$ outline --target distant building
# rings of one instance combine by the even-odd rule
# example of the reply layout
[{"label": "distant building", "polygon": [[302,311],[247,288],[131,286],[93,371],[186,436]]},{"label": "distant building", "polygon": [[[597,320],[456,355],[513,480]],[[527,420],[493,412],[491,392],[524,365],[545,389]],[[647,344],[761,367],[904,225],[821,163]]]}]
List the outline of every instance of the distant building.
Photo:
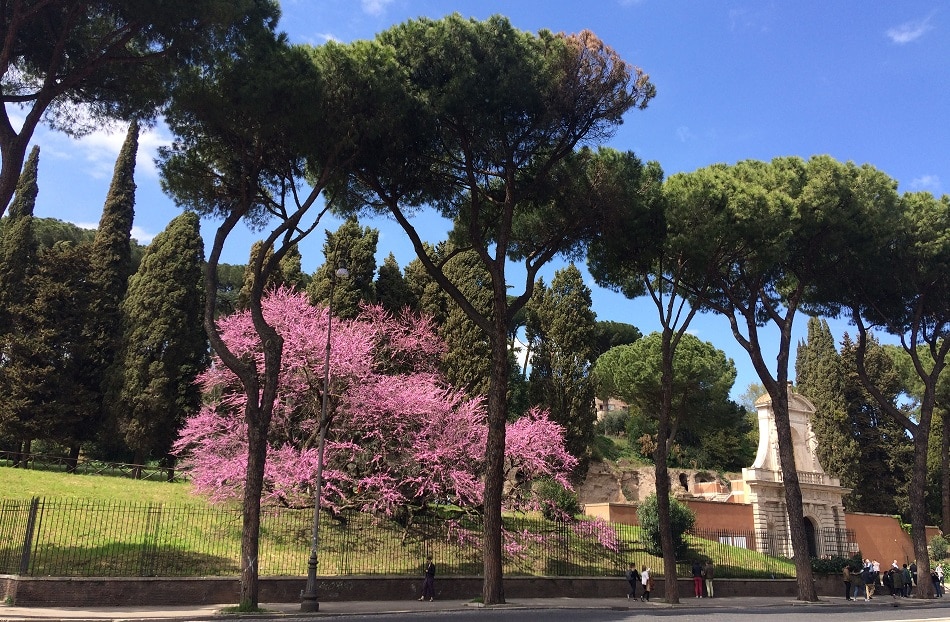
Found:
[{"label": "distant building", "polygon": [[[759,445],[753,465],[726,483],[713,472],[670,468],[671,492],[696,513],[696,530],[718,533],[719,540],[772,555],[791,557],[792,551],[782,472],[779,458],[776,426],[770,396],[764,395],[755,402],[759,426]],[[850,556],[860,550],[864,557],[882,562],[893,560],[910,563],[914,558],[912,542],[895,517],[889,515],[845,512],[842,499],[851,490],[840,486],[840,480],[825,473],[817,457],[817,440],[810,425],[815,405],[789,387],[789,414],[796,467],[803,499],[804,518],[810,556]],[[612,471],[608,468],[598,469],[592,467],[588,479],[578,492],[587,514],[616,522],[636,524],[636,504],[655,490],[652,466],[630,472]],[[928,528],[927,541],[940,532],[935,528]],[[616,487],[611,484],[611,477],[616,477]]]},{"label": "distant building", "polygon": [[595,398],[596,420],[600,421],[607,413],[617,411],[628,411],[629,407],[626,403],[616,398],[609,398],[606,400],[602,400],[599,398]]}]

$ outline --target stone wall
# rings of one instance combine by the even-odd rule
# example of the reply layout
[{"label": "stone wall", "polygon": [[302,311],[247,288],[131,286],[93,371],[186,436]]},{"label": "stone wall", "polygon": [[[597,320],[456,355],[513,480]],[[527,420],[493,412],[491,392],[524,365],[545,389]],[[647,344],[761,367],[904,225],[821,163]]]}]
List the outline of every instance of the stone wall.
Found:
[{"label": "stone wall", "polygon": [[[601,462],[592,462],[584,480],[576,489],[580,504],[613,503],[636,503],[656,492],[654,467],[650,466],[637,467]],[[702,470],[671,468],[669,471],[671,483],[671,493],[678,498],[690,498],[699,483],[718,482],[718,475],[712,471]]]},{"label": "stone wall", "polygon": [[[235,604],[239,598],[239,582],[237,578],[142,578],[138,579],[21,577],[0,575],[0,596],[18,606],[73,606],[184,605]],[[623,598],[629,589],[623,577],[507,577],[504,581],[506,599],[533,598]],[[413,577],[368,576],[320,579],[318,588],[321,601],[413,600],[421,591],[421,579]],[[766,596],[794,598],[797,593],[796,580],[734,579],[716,579],[716,595],[721,597]],[[304,577],[261,578],[260,603],[298,602],[306,581]],[[436,598],[471,601],[482,593],[481,577],[443,577],[436,580]],[[838,596],[842,588],[840,577],[818,577],[816,586],[821,596]],[[692,579],[686,578],[678,580],[680,598],[692,598]],[[657,578],[654,593],[661,599],[665,589],[663,579]]]}]

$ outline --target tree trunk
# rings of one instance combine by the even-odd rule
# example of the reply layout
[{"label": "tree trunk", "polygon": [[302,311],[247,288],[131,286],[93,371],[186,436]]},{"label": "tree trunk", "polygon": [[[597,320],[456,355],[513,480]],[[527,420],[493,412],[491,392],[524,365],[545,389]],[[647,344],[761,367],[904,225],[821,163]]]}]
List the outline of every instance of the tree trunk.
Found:
[{"label": "tree trunk", "polygon": [[241,579],[240,610],[245,611],[257,609],[259,602],[259,536],[262,492],[267,449],[267,426],[260,426],[261,414],[257,406],[249,401],[245,413],[248,424],[248,450],[247,469],[242,508],[243,519],[241,545]]},{"label": "tree trunk", "polygon": [[930,576],[929,554],[926,537],[927,510],[926,505],[927,475],[927,465],[929,438],[929,428],[919,425],[914,441],[915,446],[914,469],[911,478],[909,493],[911,526],[911,536],[918,569],[918,581],[916,589],[917,598],[931,599],[935,597],[934,588]]},{"label": "tree trunk", "polygon": [[20,135],[4,132],[3,138],[0,142],[0,188],[0,217],[4,214],[15,193],[25,158],[27,142],[23,140],[24,131]]},{"label": "tree trunk", "polygon": [[138,480],[142,478],[142,468],[144,461],[144,453],[140,449],[136,449],[134,453],[133,460],[133,478]]},{"label": "tree trunk", "polygon": [[782,470],[789,527],[796,573],[798,592],[798,600],[813,602],[818,600],[814,582],[806,530],[803,503],[799,479],[795,462],[788,407],[788,390],[786,385],[778,390],[772,401],[772,405],[777,431],[779,455]]},{"label": "tree trunk", "polygon": [[486,468],[484,487],[484,520],[483,567],[484,571],[483,604],[505,604],[502,565],[502,553],[503,547],[501,507],[504,483],[504,460],[507,412],[508,358],[506,332],[502,331],[502,338],[492,338],[492,361],[488,400],[488,432],[485,459]]},{"label": "tree trunk", "polygon": [[69,453],[67,459],[67,473],[76,473],[78,468],[78,459],[80,452],[80,447],[77,443],[69,447]]},{"label": "tree trunk", "polygon": [[950,405],[945,406],[941,414],[941,494],[942,502],[941,523],[943,534],[950,534],[950,420],[950,409]]},{"label": "tree trunk", "polygon": [[662,395],[659,411],[658,431],[655,455],[655,472],[657,503],[657,508],[664,573],[665,599],[668,604],[679,604],[676,568],[676,553],[672,533],[670,502],[670,480],[668,466],[668,459],[672,442],[671,424],[673,393],[673,361],[672,332],[668,327],[663,330],[662,351],[661,391]]}]

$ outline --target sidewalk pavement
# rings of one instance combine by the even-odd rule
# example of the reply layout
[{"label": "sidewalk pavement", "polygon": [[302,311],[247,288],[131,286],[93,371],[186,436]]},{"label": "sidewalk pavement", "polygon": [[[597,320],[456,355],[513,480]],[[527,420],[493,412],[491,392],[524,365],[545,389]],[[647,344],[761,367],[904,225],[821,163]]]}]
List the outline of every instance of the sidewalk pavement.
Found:
[{"label": "sidewalk pavement", "polygon": [[[848,602],[839,597],[824,597],[817,603],[807,603],[787,597],[726,597],[710,599],[683,598],[679,604],[670,605],[655,597],[650,603],[622,598],[536,598],[512,599],[504,605],[494,605],[487,608],[551,609],[607,609],[611,610],[724,608],[744,609],[814,605],[860,608],[937,606],[950,608],[950,599],[920,600],[911,598],[894,600],[888,597],[877,597],[869,601]],[[52,621],[79,622],[83,620],[104,620],[108,621],[133,620],[140,622],[147,620],[220,620],[234,615],[220,612],[229,605],[190,606],[92,607],[70,608],[21,607],[0,604],[0,622],[19,622]],[[394,613],[463,611],[484,606],[479,604],[457,600],[414,601],[360,601],[320,602],[320,612],[301,613],[299,603],[277,603],[260,605],[266,612],[259,614],[241,614],[240,618],[305,618]]]}]

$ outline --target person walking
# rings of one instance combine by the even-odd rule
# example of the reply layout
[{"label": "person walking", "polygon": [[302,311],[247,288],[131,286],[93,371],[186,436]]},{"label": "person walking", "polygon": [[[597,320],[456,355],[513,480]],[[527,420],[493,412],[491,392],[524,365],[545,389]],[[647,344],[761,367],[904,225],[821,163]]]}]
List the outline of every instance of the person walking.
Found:
[{"label": "person walking", "polygon": [[644,566],[641,572],[641,581],[643,588],[643,593],[639,600],[649,602],[653,584],[651,573],[651,568]]},{"label": "person walking", "polygon": [[695,560],[692,565],[691,569],[694,586],[694,596],[700,599],[703,595],[703,566],[699,560]]},{"label": "person walking", "polygon": [[898,596],[904,597],[904,576],[901,568],[892,568],[890,571],[892,586],[892,595],[895,599]]},{"label": "person walking", "polygon": [[637,587],[640,582],[640,576],[635,563],[630,563],[627,571],[626,572],[626,578],[630,587],[627,597],[629,599],[636,599],[637,595]]},{"label": "person walking", "polygon": [[714,598],[714,592],[713,582],[714,576],[714,569],[712,561],[708,560],[703,569],[702,575],[705,581],[706,591],[707,598]]},{"label": "person walking", "polygon": [[863,573],[856,569],[852,572],[850,572],[853,588],[851,600],[856,601],[859,597],[859,595],[863,595],[865,590],[864,591]]},{"label": "person walking", "polygon": [[944,593],[944,570],[942,564],[938,563],[935,570],[939,580],[939,587],[937,593],[938,597],[943,597]]},{"label": "person walking", "polygon": [[426,558],[426,563],[424,567],[424,578],[422,592],[422,596],[417,600],[424,601],[422,600],[434,601],[434,597],[435,593],[434,588],[434,579],[436,571],[436,567],[433,561],[433,557],[430,553]]},{"label": "person walking", "polygon": [[852,600],[851,596],[852,586],[851,573],[849,565],[845,565],[842,571],[842,576],[844,585],[846,601]]},{"label": "person walking", "polygon": [[864,584],[865,592],[865,600],[867,601],[871,600],[875,591],[875,585],[870,564],[867,565],[862,568],[862,580]]}]

